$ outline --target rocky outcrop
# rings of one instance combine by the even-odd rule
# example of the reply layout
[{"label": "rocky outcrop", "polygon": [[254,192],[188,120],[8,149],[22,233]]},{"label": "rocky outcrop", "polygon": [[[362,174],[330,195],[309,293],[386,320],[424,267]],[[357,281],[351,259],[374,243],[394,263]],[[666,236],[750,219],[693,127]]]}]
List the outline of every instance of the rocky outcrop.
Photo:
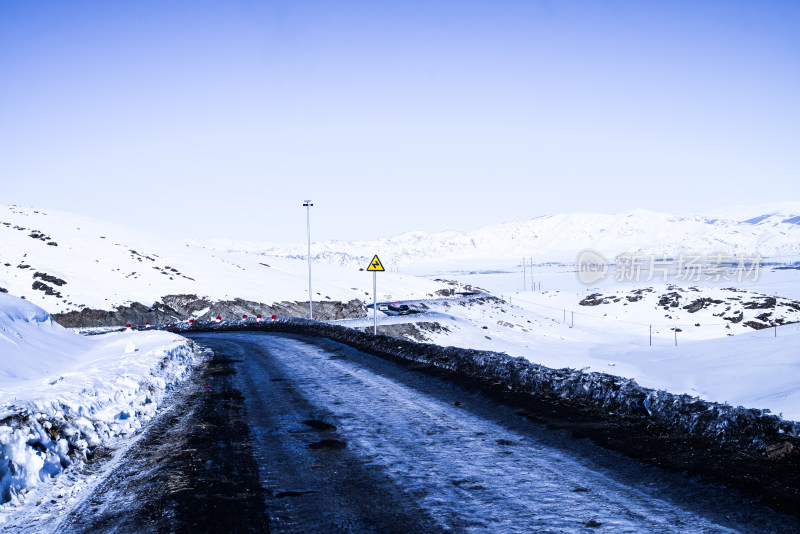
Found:
[{"label": "rocky outcrop", "polygon": [[[423,322],[413,323],[404,323],[383,325],[379,325],[377,330],[380,335],[420,342],[431,341],[425,332],[448,332],[449,329],[436,322]],[[356,330],[369,334],[373,332],[373,326],[368,327],[357,327]]]},{"label": "rocky outcrop", "polygon": [[709,298],[703,298],[695,300],[682,308],[686,310],[690,313],[695,313],[707,307],[712,304],[723,304],[723,301],[721,300]]},{"label": "rocky outcrop", "polygon": [[[72,328],[83,327],[142,325],[148,322],[154,325],[186,321],[191,318],[199,320],[212,320],[219,316],[224,320],[240,319],[244,315],[253,316],[260,315],[267,317],[274,315],[285,317],[308,317],[308,303],[287,301],[269,304],[242,299],[213,301],[190,294],[180,295],[168,295],[150,306],[137,302],[119,306],[113,310],[104,310],[87,308],[53,315],[54,320],[63,326]],[[366,317],[366,309],[361,301],[355,299],[348,302],[328,301],[313,302],[314,319],[327,320]]]}]

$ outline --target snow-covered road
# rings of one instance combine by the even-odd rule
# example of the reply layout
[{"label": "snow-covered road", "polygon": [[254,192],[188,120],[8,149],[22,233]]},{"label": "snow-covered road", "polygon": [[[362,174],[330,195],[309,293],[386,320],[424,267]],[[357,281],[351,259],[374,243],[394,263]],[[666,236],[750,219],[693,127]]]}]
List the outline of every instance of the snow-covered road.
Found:
[{"label": "snow-covered road", "polygon": [[255,458],[265,493],[271,531],[326,531],[346,524],[358,531],[397,528],[401,516],[412,526],[422,524],[426,531],[557,532],[606,531],[623,532],[700,532],[797,531],[799,520],[778,514],[728,492],[645,465],[529,421],[483,395],[331,341],[307,337],[251,332],[192,335],[195,340],[236,361],[234,382],[244,394]]}]

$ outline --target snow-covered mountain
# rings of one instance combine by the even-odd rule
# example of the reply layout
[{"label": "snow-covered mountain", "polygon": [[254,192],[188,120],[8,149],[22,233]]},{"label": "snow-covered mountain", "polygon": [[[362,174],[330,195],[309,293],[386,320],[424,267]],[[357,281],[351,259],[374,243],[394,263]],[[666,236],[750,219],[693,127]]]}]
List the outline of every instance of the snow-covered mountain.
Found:
[{"label": "snow-covered mountain", "polygon": [[782,224],[789,224],[800,225],[800,203],[792,202],[784,202],[782,203],[775,203],[761,204],[753,206],[734,206],[722,209],[712,212],[712,216],[753,224],[757,224],[763,226],[774,226]]},{"label": "snow-covered mountain", "polygon": [[[308,273],[305,261],[229,253],[172,240],[133,229],[71,214],[0,205],[0,291],[25,298],[54,314],[84,309],[111,310],[121,305],[137,302],[149,306],[168,295],[193,295],[208,301],[229,301],[243,299],[257,303],[308,302]],[[357,269],[318,264],[314,269],[314,301],[349,302],[354,299],[366,300],[372,289],[371,276]],[[381,298],[413,298],[431,295],[443,285],[427,280],[386,274],[382,279]],[[216,312],[212,310],[197,308],[197,316]]]},{"label": "snow-covered mountain", "polygon": [[[760,254],[764,257],[791,259],[800,259],[800,203],[784,203],[747,209],[742,207],[723,210],[728,215],[677,215],[638,210],[617,214],[579,214],[543,216],[525,221],[507,223],[465,232],[452,231],[436,233],[410,232],[395,237],[373,241],[329,241],[312,244],[312,255],[316,260],[345,265],[365,265],[374,254],[379,254],[384,263],[397,266],[434,262],[454,262],[477,259],[517,259],[531,256],[535,262],[563,261],[573,262],[580,250],[592,248],[611,258],[621,253],[672,254],[691,252],[703,253]],[[289,245],[265,245],[218,241],[207,244],[225,250],[238,250],[285,257],[306,257],[305,244]]]},{"label": "snow-covered mountain", "polygon": [[[111,310],[136,301],[149,306],[169,295],[195,295],[210,302],[243,299],[258,303],[301,303],[308,299],[306,244],[279,245],[226,242],[182,242],[75,215],[2,205],[0,209],[0,291],[27,298],[55,314],[84,309]],[[421,298],[434,294],[444,286],[426,279],[394,275],[394,267],[440,262],[467,267],[476,260],[502,260],[529,257],[540,263],[551,261],[573,262],[581,249],[592,248],[610,258],[622,252],[663,253],[757,253],[783,262],[800,259],[800,203],[786,203],[757,209],[737,208],[729,210],[729,218],[694,215],[674,215],[638,210],[620,214],[580,214],[545,216],[464,232],[421,233],[413,232],[374,241],[332,241],[312,244],[315,301],[347,302],[371,298],[371,275],[361,271],[377,253],[389,272],[382,274],[379,298],[396,300]],[[190,312],[214,313],[202,306]]]}]

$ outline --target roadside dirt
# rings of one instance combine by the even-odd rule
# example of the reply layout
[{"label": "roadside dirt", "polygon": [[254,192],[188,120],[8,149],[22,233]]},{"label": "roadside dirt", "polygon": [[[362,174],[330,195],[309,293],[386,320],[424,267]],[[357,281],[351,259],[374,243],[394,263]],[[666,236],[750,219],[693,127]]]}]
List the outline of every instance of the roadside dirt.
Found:
[{"label": "roadside dirt", "polygon": [[156,419],[146,433],[128,452],[128,458],[57,528],[56,532],[95,532],[138,533],[161,532],[269,532],[269,522],[264,503],[264,493],[259,482],[258,468],[253,459],[241,393],[232,386],[233,361],[221,355],[217,355],[199,366],[190,382],[174,401],[174,408]]}]

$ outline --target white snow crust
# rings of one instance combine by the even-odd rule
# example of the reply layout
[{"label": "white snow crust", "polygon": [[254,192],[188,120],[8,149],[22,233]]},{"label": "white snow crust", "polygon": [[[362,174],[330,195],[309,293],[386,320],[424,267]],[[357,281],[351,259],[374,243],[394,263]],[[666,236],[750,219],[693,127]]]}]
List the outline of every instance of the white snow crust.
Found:
[{"label": "white snow crust", "polygon": [[42,501],[49,492],[57,491],[61,509],[66,507],[81,488],[80,479],[62,478],[62,472],[81,466],[99,447],[111,448],[133,435],[157,413],[167,393],[186,377],[196,359],[192,348],[185,338],[165,332],[119,332],[89,337],[84,337],[62,328],[42,309],[24,300],[0,293],[0,526],[14,519],[15,514]]}]

